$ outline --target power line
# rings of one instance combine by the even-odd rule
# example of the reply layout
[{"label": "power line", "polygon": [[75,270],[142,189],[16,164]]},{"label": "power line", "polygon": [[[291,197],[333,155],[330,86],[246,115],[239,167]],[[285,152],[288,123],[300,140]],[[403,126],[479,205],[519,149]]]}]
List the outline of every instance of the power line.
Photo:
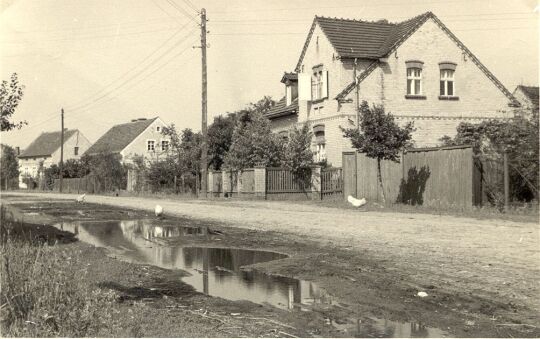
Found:
[{"label": "power line", "polygon": [[[161,44],[149,54],[145,57],[136,65],[124,73],[118,78],[111,82],[105,86],[100,90],[89,97],[83,100],[69,106],[70,110],[74,108],[72,107],[76,107],[82,103],[89,100],[107,89],[107,88],[120,81],[134,71],[140,66],[148,61],[170,42],[172,40],[181,33],[184,28],[189,24],[189,22],[181,27],[165,41]],[[186,36],[176,43],[173,47],[175,47],[184,40],[188,36]]]},{"label": "power line", "polygon": [[197,13],[199,13],[198,10],[199,9],[195,6],[193,4],[190,0],[182,0],[182,1]]},{"label": "power line", "polygon": [[180,6],[173,1],[175,0],[164,0],[168,3],[174,8],[178,11],[183,14],[188,18],[197,24],[198,24],[196,20],[195,21],[194,16],[191,15],[185,10]]},{"label": "power line", "polygon": [[[191,45],[187,47],[171,57],[167,61],[157,68],[150,73],[145,76],[137,82],[131,84],[131,86],[125,87],[122,92],[118,93],[116,97],[110,97],[98,103],[101,105],[111,101],[117,98],[118,96],[127,92],[133,88],[141,84],[145,80],[151,76],[155,74],[162,69],[171,62],[183,54],[187,51],[191,49]],[[78,112],[73,115],[75,116],[79,116],[87,111],[94,106],[90,105],[88,107],[77,109],[71,111]],[[192,57],[185,62],[180,65],[182,65],[193,59]],[[154,84],[150,84],[147,88]],[[193,43],[196,41],[194,39]]]},{"label": "power line", "polygon": [[[89,103],[69,108],[73,111],[82,109],[92,105],[111,94],[114,91],[121,88],[136,78],[147,70],[168,54],[182,42],[187,38],[187,36],[181,41],[180,41],[171,47],[166,51],[160,55],[157,59],[124,81],[109,91],[99,96],[91,102]],[[196,30],[194,29],[188,33],[188,36]]]}]

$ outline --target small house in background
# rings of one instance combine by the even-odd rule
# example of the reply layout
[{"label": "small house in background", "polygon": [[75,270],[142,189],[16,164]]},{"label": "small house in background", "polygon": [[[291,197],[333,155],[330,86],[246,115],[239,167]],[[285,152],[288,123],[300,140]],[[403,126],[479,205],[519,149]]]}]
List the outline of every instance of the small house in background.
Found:
[{"label": "small house in background", "polygon": [[522,108],[520,111],[524,118],[531,119],[536,113],[536,118],[538,117],[539,107],[539,87],[518,85],[513,93],[514,97],[520,102]]},{"label": "small house in background", "polygon": [[[46,168],[54,164],[58,164],[60,160],[61,147],[61,130],[54,132],[44,132],[36,139],[18,156],[19,162],[19,188],[27,188],[23,180],[24,177],[29,177],[36,178],[41,164]],[[66,129],[64,132],[64,149],[63,160],[74,159],[79,159],[82,154],[89,148],[91,144],[87,138],[77,129],[71,130]]]},{"label": "small house in background", "polygon": [[159,117],[150,119],[142,118],[134,119],[130,122],[113,126],[88,149],[85,154],[94,155],[101,153],[112,153],[120,155],[123,163],[131,163],[134,156],[142,156],[147,160],[157,159],[169,150],[170,143],[170,139],[162,134],[162,129],[167,126]]}]

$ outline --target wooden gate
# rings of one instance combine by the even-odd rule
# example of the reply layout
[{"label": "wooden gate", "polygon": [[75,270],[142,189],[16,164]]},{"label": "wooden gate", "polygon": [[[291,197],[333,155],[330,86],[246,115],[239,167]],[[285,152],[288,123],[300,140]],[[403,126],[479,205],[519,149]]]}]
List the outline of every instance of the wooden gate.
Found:
[{"label": "wooden gate", "polygon": [[357,177],[356,156],[356,152],[344,152],[342,161],[343,177],[343,195],[346,200],[349,195],[356,197]]}]

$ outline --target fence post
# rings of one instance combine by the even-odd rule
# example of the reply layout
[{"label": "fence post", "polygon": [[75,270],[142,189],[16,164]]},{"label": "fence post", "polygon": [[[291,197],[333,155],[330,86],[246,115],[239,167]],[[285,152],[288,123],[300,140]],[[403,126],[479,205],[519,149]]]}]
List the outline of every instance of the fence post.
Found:
[{"label": "fence post", "polygon": [[207,183],[208,186],[207,191],[207,196],[211,198],[212,197],[213,197],[214,179],[213,172],[214,174],[213,170],[208,170],[207,174],[208,178]]},{"label": "fence post", "polygon": [[264,167],[255,167],[254,170],[254,194],[256,198],[262,199],[266,199],[266,168]]},{"label": "fence post", "polygon": [[240,170],[236,172],[237,187],[237,191],[238,197],[240,197],[242,192],[242,170]]},{"label": "fence post", "polygon": [[227,197],[228,192],[230,188],[230,180],[228,174],[226,170],[222,170],[222,192],[221,194],[223,198]]},{"label": "fence post", "polygon": [[321,174],[321,166],[317,165],[313,166],[311,166],[311,176],[312,196],[312,200],[322,200],[322,195]]}]

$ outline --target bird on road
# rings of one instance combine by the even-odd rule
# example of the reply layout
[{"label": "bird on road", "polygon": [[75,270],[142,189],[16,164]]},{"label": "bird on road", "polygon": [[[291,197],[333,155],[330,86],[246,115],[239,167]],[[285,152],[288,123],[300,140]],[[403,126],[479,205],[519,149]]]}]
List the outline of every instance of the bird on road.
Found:
[{"label": "bird on road", "polygon": [[365,198],[359,199],[354,198],[353,196],[349,195],[348,198],[348,202],[352,204],[355,207],[361,207],[367,203],[366,199]]},{"label": "bird on road", "polygon": [[155,213],[156,217],[161,217],[163,214],[163,210],[162,206],[158,205],[156,205],[155,209]]},{"label": "bird on road", "polygon": [[85,197],[86,194],[81,194],[83,195],[78,196],[76,200],[77,203],[84,203]]}]

